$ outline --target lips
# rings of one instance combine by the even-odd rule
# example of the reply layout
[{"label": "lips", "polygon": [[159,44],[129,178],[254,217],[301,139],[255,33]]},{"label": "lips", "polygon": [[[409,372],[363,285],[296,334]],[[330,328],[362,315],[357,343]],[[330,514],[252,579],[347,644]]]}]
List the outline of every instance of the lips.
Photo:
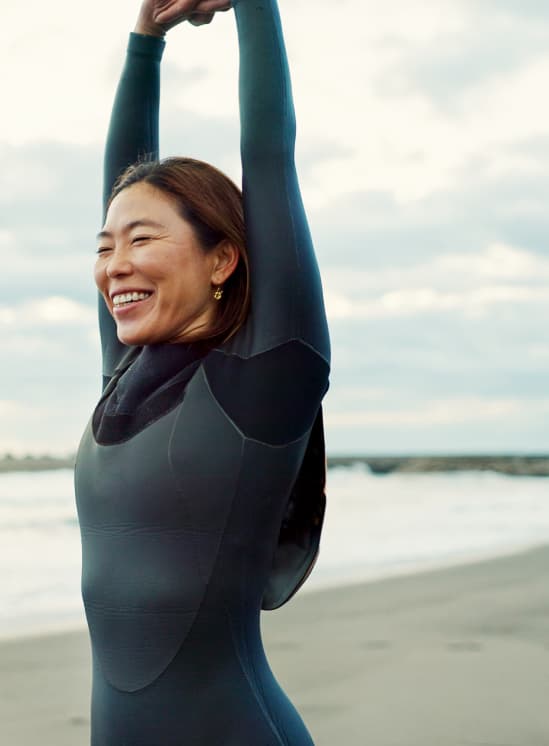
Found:
[{"label": "lips", "polygon": [[[138,309],[149,301],[153,294],[149,294],[146,298],[135,300],[128,302],[123,302],[117,305],[113,304],[113,312],[116,317],[123,316],[134,311]],[[116,294],[115,296],[121,294]]]},{"label": "lips", "polygon": [[141,294],[146,293],[151,295],[153,291],[148,289],[133,287],[123,287],[112,291],[108,294],[112,302],[117,295],[124,295],[136,293]]},{"label": "lips", "polygon": [[118,294],[114,295],[113,300],[113,305],[116,307],[127,304],[129,303],[147,299],[151,294],[149,293],[144,293],[132,292],[134,293]]}]

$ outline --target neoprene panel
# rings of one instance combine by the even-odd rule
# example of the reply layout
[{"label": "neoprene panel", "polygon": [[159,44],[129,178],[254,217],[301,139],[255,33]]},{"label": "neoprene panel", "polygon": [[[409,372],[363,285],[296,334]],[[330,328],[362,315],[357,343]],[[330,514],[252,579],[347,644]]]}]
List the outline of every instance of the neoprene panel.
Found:
[{"label": "neoprene panel", "polygon": [[[330,349],[319,274],[299,191],[293,156],[295,125],[289,75],[276,0],[239,0],[235,7],[240,51],[240,92],[244,209],[251,271],[252,311],[243,328],[228,342],[204,354],[189,345],[155,345],[128,349],[117,340],[115,323],[100,296],[99,311],[105,390],[83,434],[77,454],[75,488],[82,543],[82,591],[93,654],[92,746],[311,746],[313,741],[304,722],[272,674],[260,635],[260,611],[284,605],[306,578],[317,555],[324,513],[324,443],[320,404],[328,384]],[[105,158],[105,203],[118,173],[140,156],[157,157],[160,63],[164,41],[131,33],[127,56],[112,113]]]}]

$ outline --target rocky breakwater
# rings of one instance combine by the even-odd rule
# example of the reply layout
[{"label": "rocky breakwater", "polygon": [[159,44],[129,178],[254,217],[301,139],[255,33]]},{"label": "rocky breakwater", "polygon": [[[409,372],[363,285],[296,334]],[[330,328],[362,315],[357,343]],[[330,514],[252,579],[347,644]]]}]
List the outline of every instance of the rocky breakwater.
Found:
[{"label": "rocky breakwater", "polygon": [[453,455],[447,456],[431,455],[409,456],[333,456],[328,458],[328,467],[347,466],[352,466],[356,464],[363,464],[368,466],[372,473],[381,475],[399,472],[415,473],[420,472],[490,471],[511,475],[549,477],[549,455]]}]

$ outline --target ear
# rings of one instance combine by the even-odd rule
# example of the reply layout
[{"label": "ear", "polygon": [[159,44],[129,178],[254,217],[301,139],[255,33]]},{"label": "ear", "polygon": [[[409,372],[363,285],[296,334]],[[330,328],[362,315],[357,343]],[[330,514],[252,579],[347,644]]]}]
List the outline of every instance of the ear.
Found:
[{"label": "ear", "polygon": [[222,285],[235,270],[239,259],[239,251],[237,247],[233,245],[230,241],[224,240],[219,243],[213,251],[214,259],[211,280],[212,284],[217,285]]}]

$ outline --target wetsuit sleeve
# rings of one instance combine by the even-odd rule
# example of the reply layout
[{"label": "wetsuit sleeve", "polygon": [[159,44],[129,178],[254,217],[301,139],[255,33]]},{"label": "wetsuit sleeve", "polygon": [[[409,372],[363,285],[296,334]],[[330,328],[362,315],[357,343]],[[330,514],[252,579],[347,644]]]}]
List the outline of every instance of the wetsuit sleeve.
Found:
[{"label": "wetsuit sleeve", "polygon": [[301,197],[294,160],[296,125],[290,78],[278,7],[276,0],[235,0],[240,56],[239,90],[244,207],[248,249],[250,255],[253,321],[247,352],[253,354],[295,338],[309,345],[328,361],[330,352],[320,277]]},{"label": "wetsuit sleeve", "polygon": [[[114,101],[107,138],[104,161],[103,204],[103,221],[105,217],[107,203],[114,183],[127,166],[142,158],[158,158],[159,146],[158,140],[159,124],[160,62],[165,45],[164,39],[131,33],[125,63]],[[102,349],[104,383],[112,375],[116,366],[128,348],[118,341],[115,323],[99,293],[98,302],[99,323]]]},{"label": "wetsuit sleeve", "polygon": [[240,106],[244,212],[251,277],[251,311],[245,326],[223,347],[226,358],[210,356],[205,366],[212,390],[227,413],[246,435],[265,442],[281,444],[298,437],[311,428],[327,386],[330,355],[330,346],[319,271],[300,193],[294,160],[296,126],[290,78],[277,0],[238,0],[234,3],[238,31],[240,58],[239,96]]}]

